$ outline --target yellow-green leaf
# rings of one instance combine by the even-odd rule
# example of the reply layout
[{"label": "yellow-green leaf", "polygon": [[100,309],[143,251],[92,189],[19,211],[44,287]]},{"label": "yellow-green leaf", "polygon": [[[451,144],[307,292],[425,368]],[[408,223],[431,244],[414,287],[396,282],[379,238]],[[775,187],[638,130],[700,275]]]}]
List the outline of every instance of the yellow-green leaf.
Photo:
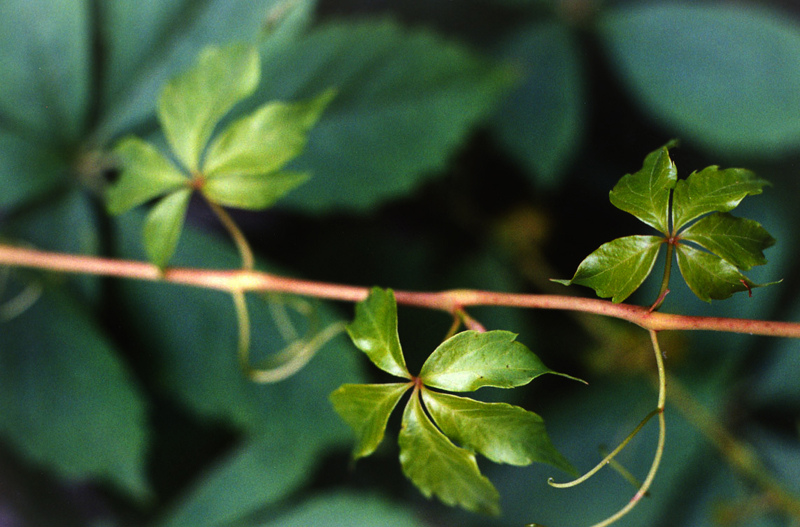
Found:
[{"label": "yellow-green leaf", "polygon": [[543,419],[537,414],[506,403],[486,403],[463,397],[440,393],[425,389],[422,392],[423,402],[438,427],[451,439],[464,447],[477,452],[495,462],[523,466],[535,462],[547,463],[575,475],[575,470],[570,464],[553,446],[546,432]]},{"label": "yellow-green leaf", "polygon": [[747,219],[735,217],[727,213],[715,213],[707,216],[694,223],[681,233],[680,239],[694,242],[741,269],[748,270],[757,265],[763,265],[767,263],[763,251],[775,244],[776,240],[757,222]]},{"label": "yellow-green leaf", "polygon": [[423,410],[418,394],[415,390],[405,409],[399,439],[401,465],[404,473],[419,489],[427,497],[436,496],[444,503],[453,506],[457,505],[471,511],[495,515],[500,513],[499,498],[498,492],[488,479],[480,473],[474,454],[465,449],[457,447],[435,427]]},{"label": "yellow-green leaf", "polygon": [[384,290],[376,287],[372,289],[367,299],[357,304],[355,320],[347,326],[347,331],[356,347],[365,353],[376,366],[386,372],[399,377],[410,379],[401,347],[397,330],[397,321],[396,302],[393,291],[389,289]]},{"label": "yellow-green leaf", "polygon": [[143,231],[144,245],[150,261],[160,268],[165,268],[176,248],[183,226],[185,216],[191,194],[191,188],[174,192],[161,200],[150,210],[144,224]]},{"label": "yellow-green leaf", "polygon": [[309,174],[290,172],[281,172],[268,174],[239,174],[207,180],[203,185],[202,192],[208,199],[220,205],[251,210],[262,210],[272,205],[280,198],[309,179]]},{"label": "yellow-green leaf", "polygon": [[391,383],[389,384],[345,384],[330,394],[330,399],[336,412],[355,432],[357,437],[357,443],[353,451],[353,460],[372,454],[382,441],[387,423],[390,415],[404,393],[411,387],[411,383]]}]

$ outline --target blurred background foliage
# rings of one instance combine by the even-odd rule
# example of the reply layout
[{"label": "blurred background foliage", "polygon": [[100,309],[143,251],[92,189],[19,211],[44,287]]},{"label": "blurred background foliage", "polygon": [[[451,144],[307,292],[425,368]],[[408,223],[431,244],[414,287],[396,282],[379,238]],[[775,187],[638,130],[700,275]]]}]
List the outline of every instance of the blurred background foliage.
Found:
[{"label": "blurred background foliage", "polygon": [[[780,241],[767,254],[771,264],[750,274],[756,282],[784,278],[783,284],[706,306],[674,279],[664,311],[800,321],[798,170],[800,159],[800,11],[794,1],[544,0],[108,0],[4,0],[0,6],[0,236],[7,242],[66,252],[142,259],[139,215],[111,219],[104,211],[101,192],[117,171],[107,153],[118,138],[131,132],[162,143],[153,112],[159,88],[190,63],[205,44],[258,41],[264,64],[258,96],[241,105],[307,98],[333,85],[339,90],[296,166],[313,171],[313,179],[267,213],[236,213],[266,268],[327,281],[421,290],[468,287],[520,292],[590,294],[549,283],[548,277],[569,278],[584,255],[613,237],[648,229],[610,206],[606,194],[621,175],[638,170],[645,155],[675,136],[683,142],[673,153],[681,176],[711,164],[750,167],[775,186],[745,203],[741,214],[759,221]],[[502,493],[504,515],[496,520],[473,516],[422,498],[400,473],[396,443],[387,439],[376,456],[349,467],[350,433],[334,414],[326,396],[341,383],[379,378],[344,337],[331,342],[301,373],[279,385],[248,384],[236,368],[233,305],[223,294],[177,287],[4,269],[0,274],[0,520],[2,526],[372,526],[583,525],[601,519],[624,504],[635,491],[611,469],[575,490],[555,490],[545,484],[553,468],[481,466]],[[786,514],[800,494],[800,342],[753,337],[705,334],[662,334],[671,376],[666,460],[650,494],[623,525],[798,525]],[[601,444],[613,448],[655,404],[652,357],[644,331],[615,321],[558,313],[485,308],[469,312],[491,329],[511,329],[551,367],[590,380],[588,388],[553,377],[511,393],[514,402],[543,415],[555,445],[582,471],[599,462]],[[236,268],[238,259],[209,213],[194,203],[174,265]],[[440,314],[400,308],[400,333],[413,372],[439,341],[451,322]],[[279,297],[251,299],[258,354],[281,349]],[[655,444],[653,424],[619,458],[637,476],[645,472]],[[770,481],[755,479],[732,456],[731,436],[760,457]],[[313,302],[318,323],[351,318],[353,306]],[[633,296],[633,303],[652,303],[657,283]],[[795,500],[778,500],[769,483],[774,481]]]}]

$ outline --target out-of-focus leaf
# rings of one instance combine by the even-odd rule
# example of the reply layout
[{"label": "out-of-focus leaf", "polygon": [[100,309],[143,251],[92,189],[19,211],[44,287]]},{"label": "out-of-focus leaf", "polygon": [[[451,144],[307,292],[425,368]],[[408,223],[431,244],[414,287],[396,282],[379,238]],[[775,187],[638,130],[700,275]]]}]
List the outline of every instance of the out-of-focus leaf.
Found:
[{"label": "out-of-focus leaf", "polygon": [[584,111],[583,81],[579,47],[572,29],[554,21],[526,26],[501,45],[498,56],[523,72],[525,81],[512,92],[498,108],[491,120],[492,128],[501,142],[528,170],[535,182],[552,186],[567,167],[582,134]]},{"label": "out-of-focus leaf", "polygon": [[203,167],[203,174],[210,179],[234,175],[264,175],[280,169],[303,150],[307,141],[307,135],[335,94],[334,90],[328,90],[311,100],[293,103],[270,102],[248,115],[232,123],[213,140],[208,149]]},{"label": "out-of-focus leaf", "polygon": [[259,210],[269,207],[282,197],[309,179],[309,174],[289,172],[280,172],[279,173],[252,175],[235,175],[208,180],[203,186],[203,194],[217,204],[237,208],[253,210]]},{"label": "out-of-focus leaf", "polygon": [[343,492],[315,497],[277,520],[253,524],[253,527],[286,527],[309,526],[342,527],[360,527],[375,526],[378,522],[381,527],[426,527],[428,523],[409,510],[405,509],[378,496],[352,494]]},{"label": "out-of-focus leaf", "polygon": [[339,207],[364,209],[384,200],[405,194],[442,167],[476,122],[486,116],[513,79],[509,71],[494,66],[463,47],[424,30],[407,30],[390,20],[332,23],[321,27],[279,50],[271,50],[262,66],[262,89],[258,91],[260,100],[293,100],[311,97],[334,86],[338,94],[310,135],[308,147],[298,160],[298,165],[314,174],[314,185],[306,185],[286,197],[285,203],[315,211]]},{"label": "out-of-focus leaf", "polygon": [[757,265],[763,265],[767,263],[763,251],[775,244],[776,240],[757,222],[747,219],[735,217],[727,213],[716,213],[701,219],[689,227],[680,234],[680,239],[694,242],[741,269],[748,270]]},{"label": "out-of-focus leaf", "polygon": [[393,291],[376,288],[372,289],[368,298],[356,305],[356,315],[354,321],[347,326],[347,331],[356,347],[363,351],[377,367],[395,376],[411,379],[405,362],[397,331],[397,318],[396,303]]},{"label": "out-of-focus leaf", "polygon": [[158,527],[195,527],[199,525],[210,527],[227,525],[271,504],[301,486],[316,461],[314,450],[304,448],[297,440],[283,437],[278,441],[265,441],[257,438],[251,439],[233,449],[223,459],[201,475],[197,482],[169,513],[158,523]]},{"label": "out-of-focus leaf", "polygon": [[175,155],[191,173],[198,172],[200,165],[200,157],[217,123],[235,104],[253,93],[258,84],[260,76],[260,59],[255,48],[242,45],[230,45],[223,48],[210,47],[203,50],[192,68],[169,81],[164,87],[159,100],[158,115],[168,141]]},{"label": "out-of-focus leaf", "polygon": [[107,196],[107,206],[110,214],[120,214],[163,194],[189,185],[189,179],[156,148],[152,145],[136,137],[131,136],[124,139],[115,147],[114,152],[122,167],[122,173],[119,181],[108,189]]},{"label": "out-of-focus leaf", "polygon": [[762,188],[771,183],[756,176],[749,170],[734,168],[719,170],[717,166],[710,166],[698,172],[694,172],[685,180],[679,180],[674,189],[672,213],[673,217],[673,228],[676,232],[687,223],[692,220],[710,212],[727,212],[735,209],[746,196],[761,194]]},{"label": "out-of-focus leaf", "polygon": [[556,373],[546,367],[537,356],[521,343],[517,342],[515,334],[507,331],[496,330],[487,332],[467,331],[460,332],[447,340],[435,349],[422,366],[420,378],[426,386],[459,392],[473,391],[485,386],[508,388],[525,385],[535,378],[546,373]]},{"label": "out-of-focus leaf", "polygon": [[670,3],[633,3],[605,11],[599,25],[600,35],[608,48],[611,63],[619,66],[621,75],[635,95],[655,117],[680,136],[689,138],[717,151],[754,156],[771,156],[783,151],[795,150],[800,141],[800,27],[792,18],[775,11],[753,5],[702,3]]},{"label": "out-of-focus leaf", "polygon": [[400,461],[404,472],[427,498],[434,494],[447,505],[457,505],[472,511],[495,515],[500,513],[499,498],[497,491],[488,479],[480,473],[474,455],[465,449],[457,447],[432,424],[423,409],[416,391],[409,401],[404,412],[402,426],[398,440],[400,447]]},{"label": "out-of-focus leaf", "polygon": [[8,442],[33,461],[48,465],[61,476],[70,479],[101,478],[109,481],[138,498],[144,498],[149,492],[145,477],[145,454],[147,443],[147,422],[144,403],[135,384],[108,340],[67,294],[54,286],[47,287],[42,297],[30,308],[9,321],[0,321],[1,336],[0,349],[0,432]]},{"label": "out-of-focus leaf", "polygon": [[353,452],[353,458],[357,459],[372,454],[382,441],[387,423],[391,413],[404,393],[411,387],[410,383],[392,383],[388,384],[351,384],[343,385],[330,395],[334,408],[341,418],[351,426],[357,435],[357,443]]},{"label": "out-of-focus leaf", "polygon": [[426,408],[439,428],[451,439],[464,447],[477,452],[497,463],[505,463],[522,466],[535,462],[547,463],[574,475],[575,470],[570,464],[553,446],[546,432],[544,422],[540,416],[516,406],[504,403],[486,403],[467,398],[444,394],[425,389],[422,393],[422,398]]},{"label": "out-of-focus leaf", "polygon": [[683,244],[677,244],[676,249],[677,261],[682,275],[690,289],[701,299],[707,302],[726,299],[736,292],[749,291],[754,288],[770,284],[755,284],[742,274],[738,270],[734,265],[716,256]]},{"label": "out-of-focus leaf", "polygon": [[[315,0],[293,0],[289,6],[286,0],[210,0],[199,3],[192,0],[147,0],[139,2],[101,2],[96,6],[107,69],[106,81],[102,87],[102,114],[97,135],[106,140],[144,122],[153,116],[158,96],[164,84],[172,76],[190,66],[204,46],[225,44],[229,42],[251,42],[263,35],[265,45],[282,45],[288,36],[295,34],[304,28],[310,17],[297,16],[312,9]],[[264,31],[267,26],[271,29],[268,35]],[[288,11],[292,16],[283,16]]]},{"label": "out-of-focus leaf", "polygon": [[677,170],[669,155],[669,149],[673,144],[669,144],[648,154],[641,169],[637,172],[623,176],[609,194],[609,199],[614,206],[635,216],[642,221],[665,234],[669,233],[668,213],[670,193],[671,189],[675,187],[677,179]]},{"label": "out-of-focus leaf", "polygon": [[65,180],[68,169],[67,163],[57,152],[38,142],[29,141],[8,130],[0,129],[0,207],[6,208],[17,205],[46,193]]},{"label": "out-of-focus leaf", "polygon": [[186,213],[191,195],[191,189],[185,189],[176,191],[160,200],[149,212],[143,228],[143,241],[148,254],[149,260],[157,266],[162,268],[166,266],[175,251],[181,234]]},{"label": "out-of-focus leaf", "polygon": [[91,44],[90,29],[90,4],[85,0],[66,0],[57,4],[44,0],[4,0],[0,5],[0,70],[2,74],[0,85],[0,120],[28,140],[57,145],[76,142],[83,131],[89,97]]},{"label": "out-of-focus leaf", "polygon": [[622,302],[641,285],[653,269],[663,238],[656,236],[635,235],[616,239],[602,245],[582,261],[571,280],[552,280],[565,285],[578,284],[593,288],[600,297],[611,297],[614,303]]},{"label": "out-of-focus leaf", "polygon": [[[337,337],[324,346],[302,370],[282,382],[264,385],[251,382],[241,371],[237,357],[236,322],[233,303],[229,295],[220,292],[154,283],[126,282],[119,283],[119,307],[124,313],[128,331],[137,336],[136,349],[144,350],[156,383],[203,419],[221,421],[242,431],[276,456],[268,459],[271,466],[282,466],[280,478],[308,477],[309,460],[335,445],[348,445],[352,434],[331,407],[327,396],[342,384],[363,382],[359,358],[345,337]],[[188,267],[235,268],[240,264],[236,250],[211,237],[187,227],[173,259],[173,264]],[[248,296],[252,335],[251,356],[254,362],[284,348],[285,344],[267,303],[259,297]],[[117,257],[143,260],[139,236],[142,216],[135,211],[114,223],[114,239],[118,241]],[[321,328],[339,319],[323,305],[318,305],[313,316]],[[284,448],[290,441],[297,448]]]}]

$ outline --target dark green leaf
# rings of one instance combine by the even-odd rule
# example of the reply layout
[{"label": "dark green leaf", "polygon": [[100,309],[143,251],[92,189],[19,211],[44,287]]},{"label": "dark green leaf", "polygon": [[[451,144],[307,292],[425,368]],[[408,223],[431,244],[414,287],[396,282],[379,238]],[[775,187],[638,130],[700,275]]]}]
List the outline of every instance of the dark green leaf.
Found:
[{"label": "dark green leaf", "polygon": [[623,176],[609,194],[610,201],[614,206],[635,216],[645,223],[665,234],[669,234],[668,214],[670,190],[675,187],[677,179],[677,171],[674,164],[668,155],[671,143],[647,155],[641,171]]},{"label": "dark green leaf", "polygon": [[680,234],[680,239],[694,242],[741,269],[748,270],[757,265],[763,265],[768,263],[762,251],[775,244],[776,240],[757,222],[747,219],[735,217],[727,213],[716,213],[701,219],[689,227]]},{"label": "dark green leaf", "polygon": [[424,385],[457,392],[473,391],[485,386],[508,388],[525,385],[535,378],[546,373],[555,373],[544,365],[537,356],[521,343],[515,341],[516,335],[508,331],[496,330],[487,332],[467,331],[461,332],[450,338],[435,349],[422,366],[420,377]]},{"label": "dark green leaf", "polygon": [[216,178],[207,181],[203,186],[203,194],[212,201],[221,205],[237,208],[253,210],[259,210],[269,207],[286,194],[309,179],[309,175],[300,173],[286,172],[252,175],[236,175]]},{"label": "dark green leaf", "polygon": [[181,234],[186,213],[191,195],[191,188],[174,192],[160,200],[149,212],[143,228],[143,235],[144,245],[147,251],[149,260],[159,267],[165,267],[175,251]]},{"label": "dark green leaf", "polygon": [[642,236],[638,235],[619,238],[604,244],[584,259],[571,280],[553,280],[564,285],[578,284],[593,288],[600,297],[612,297],[613,302],[618,303],[623,301],[640,286],[650,273],[656,261],[663,238],[655,236]]},{"label": "dark green leaf", "polygon": [[163,194],[187,186],[190,182],[188,178],[152,145],[136,137],[131,136],[124,139],[115,147],[114,152],[123,168],[120,180],[108,189],[107,196],[107,207],[110,214],[120,214]]},{"label": "dark green leaf", "polygon": [[683,244],[678,244],[676,248],[677,260],[682,276],[691,290],[702,300],[706,301],[727,299],[736,292],[749,291],[754,288],[770,284],[755,284],[737,270],[735,266],[716,256]]},{"label": "dark green leaf", "polygon": [[[286,38],[286,33],[293,34],[305,27],[303,17],[293,17],[285,22],[293,27],[288,32],[280,13],[306,11],[313,8],[314,0],[293,0],[289,7],[284,0],[207,0],[200,2],[181,0],[162,0],[147,2],[100,2],[95,5],[103,55],[102,115],[97,135],[106,139],[122,134],[152,118],[160,91],[169,79],[192,65],[193,61],[205,46],[233,42],[252,42],[261,37],[269,45]],[[273,28],[272,34],[265,36],[263,31],[267,23]]]},{"label": "dark green leaf", "polygon": [[196,527],[200,525],[211,527],[227,525],[275,502],[303,484],[308,472],[313,471],[316,459],[314,450],[306,449],[296,438],[282,437],[278,440],[250,439],[235,448],[202,475],[185,496],[157,525],[161,527]]},{"label": "dark green leaf", "polygon": [[427,498],[434,494],[443,502],[452,506],[457,505],[471,511],[489,514],[500,514],[499,494],[489,480],[480,473],[474,455],[465,449],[457,447],[433,425],[423,410],[418,393],[414,392],[405,409],[399,439],[401,465],[405,474],[420,490]]},{"label": "dark green leaf", "polygon": [[8,442],[34,462],[46,464],[62,477],[70,479],[103,478],[139,498],[147,496],[148,490],[145,478],[145,458],[147,447],[147,419],[144,402],[134,381],[108,340],[72,298],[56,287],[47,287],[42,297],[30,308],[9,321],[0,320],[0,432]]},{"label": "dark green leaf", "polygon": [[404,393],[411,387],[411,383],[388,384],[347,384],[340,387],[329,396],[337,413],[356,432],[357,442],[353,452],[353,459],[367,456],[373,453],[383,439],[386,426],[391,413]]},{"label": "dark green leaf", "polygon": [[0,86],[0,119],[27,139],[49,145],[74,144],[84,130],[90,87],[90,62],[91,52],[90,3],[86,0],[65,0],[57,5],[44,1],[4,0],[0,5],[0,68],[2,75]]},{"label": "dark green leaf", "polygon": [[209,146],[203,166],[203,173],[206,178],[213,179],[226,176],[254,176],[267,174],[279,170],[302,151],[306,144],[308,132],[318,119],[335,94],[334,90],[329,90],[309,101],[294,103],[271,102],[231,124],[216,137]]},{"label": "dark green leaf", "polygon": [[396,376],[410,379],[397,332],[397,320],[396,303],[393,291],[388,289],[373,288],[368,298],[356,305],[356,315],[354,321],[347,326],[347,331],[356,347],[363,351],[377,367],[386,372]]},{"label": "dark green leaf", "polygon": [[505,403],[488,403],[462,397],[439,393],[424,389],[421,395],[426,408],[436,424],[449,438],[464,447],[479,453],[495,462],[523,466],[535,462],[548,463],[569,473],[576,473],[570,464],[553,446],[546,432],[544,422],[539,415]]},{"label": "dark green leaf", "polygon": [[610,63],[618,66],[625,82],[658,122],[675,131],[675,135],[691,139],[716,150],[741,156],[772,156],[782,151],[796,150],[800,139],[800,31],[794,17],[755,5],[708,2],[631,2],[605,12],[598,26],[610,52]]},{"label": "dark green leaf", "polygon": [[375,526],[386,527],[426,527],[430,525],[413,507],[402,508],[397,504],[377,495],[359,495],[342,492],[315,497],[293,509],[277,520],[260,523],[252,527],[296,527],[300,526],[355,527]]},{"label": "dark green leaf", "polygon": [[515,89],[494,114],[491,124],[501,143],[524,164],[532,178],[538,183],[552,186],[568,166],[582,135],[585,105],[580,45],[573,28],[561,23],[546,21],[526,26],[501,45],[499,57],[520,69],[525,77],[525,82]]},{"label": "dark green leaf", "polygon": [[390,20],[331,23],[305,35],[292,44],[268,54],[262,65],[263,89],[259,91],[259,100],[293,100],[312,97],[331,87],[337,88],[337,96],[311,133],[307,148],[297,161],[298,166],[314,173],[314,185],[306,185],[286,197],[285,203],[316,211],[340,207],[364,209],[384,200],[404,195],[442,168],[475,124],[487,115],[514,78],[509,71],[499,68],[460,45],[425,30],[409,30]]},{"label": "dark green leaf", "polygon": [[674,191],[673,200],[673,230],[676,232],[690,221],[704,214],[711,212],[727,212],[734,209],[746,196],[761,194],[763,186],[770,185],[768,181],[758,178],[749,170],[734,168],[719,170],[717,166],[710,166],[698,172],[694,172],[685,180],[678,181]]},{"label": "dark green leaf", "polygon": [[[300,484],[313,471],[311,467],[323,452],[352,445],[352,433],[331,407],[327,396],[342,384],[364,382],[358,356],[344,336],[335,338],[321,349],[302,370],[282,382],[265,385],[251,382],[241,371],[236,351],[236,321],[231,297],[220,292],[154,283],[123,281],[118,284],[118,305],[129,331],[138,336],[137,346],[131,351],[148,350],[142,356],[158,389],[185,405],[201,420],[233,428],[263,448],[264,478],[276,471],[268,499],[273,501],[293,490],[295,484],[281,486],[281,482],[292,481]],[[241,264],[236,249],[212,236],[204,235],[187,226],[172,262],[183,267],[235,268]],[[248,295],[252,335],[251,355],[254,363],[284,349],[286,345],[268,304],[260,297]],[[141,214],[136,211],[114,223],[113,239],[119,243],[117,257],[129,259],[144,259],[140,242]],[[293,316],[298,332],[315,320],[320,329],[340,320],[324,304],[311,304],[313,320]]]},{"label": "dark green leaf", "polygon": [[224,48],[210,47],[203,50],[193,67],[166,84],[159,99],[158,114],[168,141],[176,156],[191,173],[199,171],[201,154],[217,123],[235,104],[253,93],[259,82],[260,70],[260,60],[257,52],[254,48],[242,45],[231,45]]},{"label": "dark green leaf", "polygon": [[37,141],[28,141],[9,131],[0,129],[0,208],[12,207],[45,194],[67,179],[68,163],[54,150]]}]

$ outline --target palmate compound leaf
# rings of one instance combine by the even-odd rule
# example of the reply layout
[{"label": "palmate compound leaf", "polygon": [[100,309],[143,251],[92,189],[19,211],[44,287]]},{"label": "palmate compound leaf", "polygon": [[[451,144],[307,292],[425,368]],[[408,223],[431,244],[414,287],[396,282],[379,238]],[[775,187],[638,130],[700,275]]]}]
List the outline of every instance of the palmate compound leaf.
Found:
[{"label": "palmate compound leaf", "polygon": [[679,180],[674,189],[672,210],[673,222],[673,230],[678,231],[690,221],[710,212],[727,212],[733,210],[746,196],[761,194],[762,188],[770,183],[746,169],[734,168],[719,170],[717,166],[710,166],[698,172],[694,172],[685,180]]},{"label": "palmate compound leaf", "polygon": [[637,172],[623,176],[609,194],[609,199],[614,206],[635,216],[642,221],[665,234],[669,233],[668,210],[671,189],[675,187],[677,180],[677,170],[669,155],[669,148],[675,145],[673,141],[666,145],[648,154],[641,169]]},{"label": "palmate compound leaf", "polygon": [[471,511],[495,515],[500,513],[498,492],[488,479],[480,473],[474,454],[467,450],[456,446],[433,424],[423,410],[418,391],[415,390],[405,409],[398,441],[400,448],[400,462],[404,473],[420,490],[427,497],[435,495],[443,502],[449,505],[457,505]]},{"label": "palmate compound leaf", "polygon": [[756,284],[739,272],[736,266],[714,255],[689,246],[684,244],[678,244],[675,251],[679,268],[684,279],[691,290],[702,300],[706,301],[727,299],[736,292],[749,291],[754,288],[774,284],[775,282],[764,284]]},{"label": "palmate compound leaf", "polygon": [[740,269],[748,270],[757,265],[763,265],[767,263],[763,251],[775,244],[776,240],[757,222],[747,219],[735,217],[727,213],[715,213],[707,216],[699,220],[680,233],[680,239],[693,242],[710,251]]},{"label": "palmate compound leaf", "polygon": [[377,367],[386,372],[402,378],[411,379],[405,361],[401,347],[397,330],[397,321],[396,302],[393,291],[389,289],[385,290],[377,287],[372,289],[367,299],[357,304],[355,319],[347,327],[347,331],[353,342],[360,350],[364,352]]},{"label": "palmate compound leaf", "polygon": [[639,287],[651,272],[657,258],[663,237],[636,235],[616,239],[602,245],[582,261],[571,280],[552,280],[565,285],[578,284],[593,288],[600,297],[611,297],[614,303],[622,302]]},{"label": "palmate compound leaf", "polygon": [[237,44],[221,48],[211,46],[203,50],[194,66],[167,83],[160,96],[158,107],[158,115],[168,141],[175,155],[190,173],[199,171],[201,154],[219,120],[238,102],[252,94],[258,85],[260,74],[260,59],[255,47]]},{"label": "palmate compound leaf", "polygon": [[543,419],[537,414],[506,403],[488,403],[423,389],[422,398],[426,408],[438,427],[451,439],[464,447],[481,454],[494,462],[523,466],[535,462],[547,463],[574,475],[576,469],[555,449],[546,433]]},{"label": "palmate compound leaf", "polygon": [[508,331],[496,330],[487,332],[467,331],[461,332],[448,339],[434,350],[422,366],[419,377],[424,385],[451,391],[460,392],[473,391],[485,386],[509,388],[525,385],[538,376],[548,373],[559,374],[546,367],[537,356],[521,343],[515,341],[516,334]]},{"label": "palmate compound leaf", "polygon": [[390,416],[403,394],[411,387],[411,383],[391,383],[387,384],[345,384],[330,394],[330,399],[337,414],[356,432],[357,442],[352,455],[354,460],[372,454],[382,441],[387,423]]}]

